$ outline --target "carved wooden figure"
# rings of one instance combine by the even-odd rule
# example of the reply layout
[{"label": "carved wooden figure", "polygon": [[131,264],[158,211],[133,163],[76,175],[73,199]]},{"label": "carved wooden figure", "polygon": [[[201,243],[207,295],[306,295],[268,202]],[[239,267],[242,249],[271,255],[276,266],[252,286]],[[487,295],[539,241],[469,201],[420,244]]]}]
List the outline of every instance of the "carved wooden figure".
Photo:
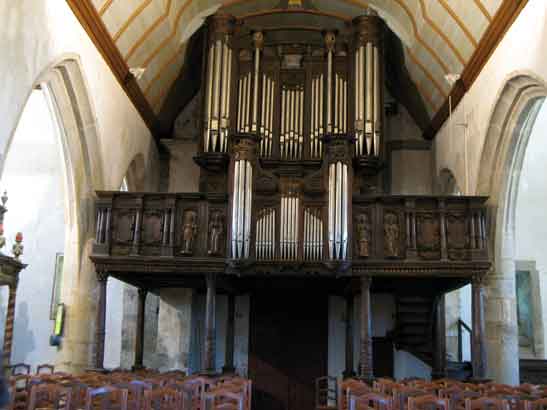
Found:
[{"label": "carved wooden figure", "polygon": [[399,257],[399,229],[398,218],[396,214],[392,213],[386,213],[384,217],[384,223],[385,245],[385,252],[387,257]]},{"label": "carved wooden figure", "polygon": [[224,236],[224,216],[221,211],[214,211],[211,215],[211,219],[209,225],[209,244],[208,255],[221,255],[223,247],[222,245]]},{"label": "carved wooden figure", "polygon": [[188,210],[184,212],[183,221],[183,230],[182,232],[183,236],[182,245],[182,249],[181,254],[186,255],[192,255],[193,253],[194,242],[197,235],[198,230],[197,217],[197,213],[192,210]]},{"label": "carved wooden figure", "polygon": [[371,229],[369,217],[368,213],[363,213],[357,216],[357,222],[356,226],[357,234],[357,241],[358,255],[361,257],[366,257],[370,256],[370,253]]}]

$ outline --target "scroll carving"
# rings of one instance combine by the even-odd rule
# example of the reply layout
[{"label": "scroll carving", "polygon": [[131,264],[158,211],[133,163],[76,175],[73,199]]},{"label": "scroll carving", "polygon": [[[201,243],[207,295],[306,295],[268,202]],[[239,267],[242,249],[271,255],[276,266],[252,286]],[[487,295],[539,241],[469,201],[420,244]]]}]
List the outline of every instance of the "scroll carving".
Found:
[{"label": "scroll carving", "polygon": [[197,218],[197,212],[193,210],[186,210],[183,215],[182,242],[182,247],[181,254],[186,255],[192,255],[194,251],[195,240],[197,236],[198,229]]},{"label": "scroll carving", "polygon": [[224,233],[225,219],[224,214],[221,210],[216,210],[211,213],[210,217],[209,228],[209,243],[208,254],[213,256],[222,255],[224,247]]}]

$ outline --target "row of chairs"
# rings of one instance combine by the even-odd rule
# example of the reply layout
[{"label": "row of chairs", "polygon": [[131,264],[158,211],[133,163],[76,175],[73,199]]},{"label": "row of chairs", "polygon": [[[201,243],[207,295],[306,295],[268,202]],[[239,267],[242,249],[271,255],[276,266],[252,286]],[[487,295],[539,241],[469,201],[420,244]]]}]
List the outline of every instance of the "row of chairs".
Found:
[{"label": "row of chairs", "polygon": [[65,373],[53,373],[32,375],[18,374],[10,378],[11,399],[10,410],[206,410],[250,410],[252,385],[251,381],[234,375],[227,375],[216,377],[186,376],[183,371],[160,373],[149,370],[135,372],[120,371],[107,374],[89,372],[76,376]]},{"label": "row of chairs", "polygon": [[414,379],[397,382],[390,379],[380,379],[375,381],[372,387],[356,379],[349,379],[339,383],[338,401],[337,406],[338,410],[473,410],[547,410],[547,389],[543,386],[538,386],[526,384],[518,386],[511,386],[493,383],[475,384],[446,379],[439,380],[432,382]]}]

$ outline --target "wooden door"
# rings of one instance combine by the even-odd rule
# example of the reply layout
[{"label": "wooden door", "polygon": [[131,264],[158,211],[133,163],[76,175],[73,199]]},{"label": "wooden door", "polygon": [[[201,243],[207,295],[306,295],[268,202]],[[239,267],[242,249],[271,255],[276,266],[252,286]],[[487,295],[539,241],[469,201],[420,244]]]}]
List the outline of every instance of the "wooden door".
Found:
[{"label": "wooden door", "polygon": [[253,408],[261,410],[312,410],[314,406],[314,382],[316,378],[325,375],[327,371],[328,337],[328,298],[326,294],[304,296],[304,292],[274,292],[264,293],[253,294],[251,305],[251,327],[249,361],[249,376],[253,381],[254,390],[253,397]]}]

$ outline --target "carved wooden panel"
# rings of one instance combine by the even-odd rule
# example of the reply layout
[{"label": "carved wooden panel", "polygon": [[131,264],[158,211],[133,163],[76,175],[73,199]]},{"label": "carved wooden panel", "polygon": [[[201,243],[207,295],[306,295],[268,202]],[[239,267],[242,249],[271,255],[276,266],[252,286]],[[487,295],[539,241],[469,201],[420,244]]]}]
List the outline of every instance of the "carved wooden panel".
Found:
[{"label": "carved wooden panel", "polygon": [[436,212],[417,213],[417,241],[418,255],[424,259],[441,259],[440,250],[441,246],[440,242],[440,223],[439,216]]},{"label": "carved wooden panel", "polygon": [[135,224],[136,218],[136,210],[132,209],[120,209],[115,212],[114,217],[114,241],[116,244],[129,245],[132,243],[134,235]]},{"label": "carved wooden panel", "polygon": [[456,260],[461,260],[466,259],[470,256],[466,249],[469,249],[470,239],[469,224],[465,213],[457,212],[451,212],[446,215],[447,246],[449,259]]},{"label": "carved wooden panel", "polygon": [[151,245],[160,246],[163,236],[163,220],[164,214],[163,210],[146,210],[143,215],[143,223],[142,240],[144,245]]}]

